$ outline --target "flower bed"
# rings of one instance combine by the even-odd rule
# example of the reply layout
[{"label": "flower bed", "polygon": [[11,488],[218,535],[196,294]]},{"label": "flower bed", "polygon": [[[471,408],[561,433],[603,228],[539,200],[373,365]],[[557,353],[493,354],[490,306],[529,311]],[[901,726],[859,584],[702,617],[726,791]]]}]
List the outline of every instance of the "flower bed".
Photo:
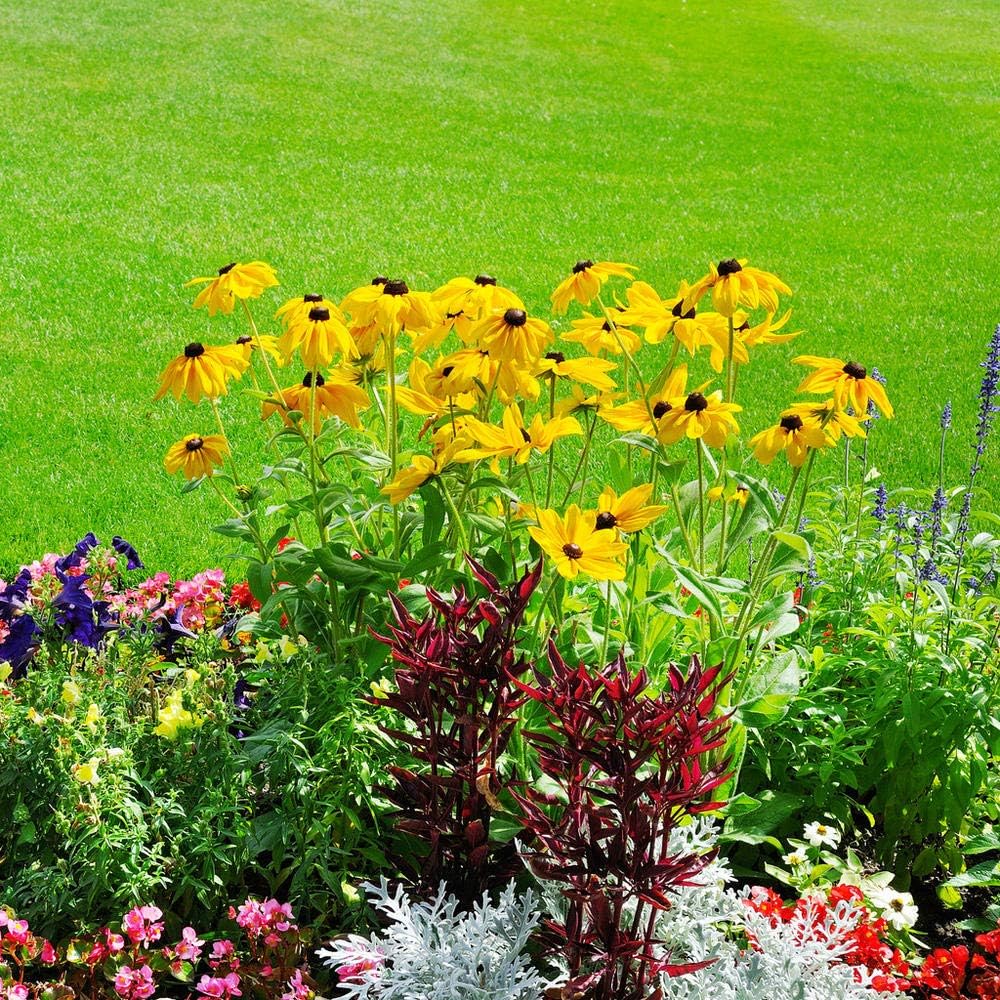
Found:
[{"label": "flower bed", "polygon": [[[995,517],[972,503],[997,404],[1000,327],[987,350],[969,481],[956,489],[889,484],[875,465],[878,421],[894,415],[883,377],[863,362],[801,354],[804,395],[742,444],[739,372],[768,345],[794,339],[779,277],[730,259],[665,299],[623,263],[581,261],[553,294],[551,324],[488,275],[456,279],[427,294],[383,276],[336,302],[314,293],[284,303],[275,335],[261,332],[248,304],[278,282],[266,263],[234,264],[203,280],[194,305],[248,322],[228,345],[189,344],[166,366],[158,393],[199,407],[200,423],[167,450],[164,466],[192,488],[212,488],[228,518],[216,529],[243,548],[234,583],[213,569],[181,581],[146,573],[132,545],[85,536],[67,555],[47,555],[0,587],[0,806],[14,824],[0,851],[3,981],[9,997],[89,995],[329,996],[680,997],[995,996],[996,913],[967,913],[963,942],[942,926],[968,887],[998,885],[995,784],[997,632]],[[262,464],[225,433],[234,382],[247,378],[243,393],[276,428]],[[249,953],[196,968],[206,942],[224,948],[232,918],[243,928]],[[279,898],[294,906],[295,922],[333,940],[314,953]],[[952,427],[949,403],[941,418],[941,463]],[[787,459],[776,486],[759,467]],[[278,376],[293,362],[304,369],[293,382]],[[278,919],[273,942],[256,921]]]}]

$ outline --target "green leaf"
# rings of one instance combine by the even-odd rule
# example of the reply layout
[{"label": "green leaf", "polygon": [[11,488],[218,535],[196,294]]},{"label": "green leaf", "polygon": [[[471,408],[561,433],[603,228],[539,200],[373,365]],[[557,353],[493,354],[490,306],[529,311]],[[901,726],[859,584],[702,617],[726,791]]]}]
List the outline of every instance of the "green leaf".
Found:
[{"label": "green leaf", "polygon": [[423,509],[422,543],[425,548],[441,538],[447,511],[445,504],[436,483],[426,483],[419,488],[419,492],[424,502]]},{"label": "green leaf", "polygon": [[963,848],[963,853],[967,855],[974,855],[993,851],[1000,852],[1000,835],[991,830],[979,834],[970,838],[965,844]]},{"label": "green leaf", "polygon": [[976,865],[946,881],[943,885],[955,889],[969,887],[993,887],[1000,886],[1000,863],[993,861],[987,861]]}]

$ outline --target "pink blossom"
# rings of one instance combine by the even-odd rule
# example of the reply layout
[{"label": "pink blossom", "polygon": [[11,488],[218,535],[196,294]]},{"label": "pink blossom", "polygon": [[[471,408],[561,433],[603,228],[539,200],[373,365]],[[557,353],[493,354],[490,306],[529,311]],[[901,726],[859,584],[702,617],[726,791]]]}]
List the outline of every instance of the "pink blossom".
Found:
[{"label": "pink blossom", "polygon": [[162,933],[164,924],[158,920],[163,915],[161,909],[150,905],[135,908],[128,912],[123,919],[123,929],[131,941],[135,944],[150,944],[158,940]]},{"label": "pink blossom", "polygon": [[192,927],[185,927],[182,932],[182,939],[176,947],[175,954],[179,959],[195,962],[200,958],[202,948],[204,941],[197,938],[197,934]]},{"label": "pink blossom", "polygon": [[249,898],[239,908],[237,913],[230,908],[230,914],[252,939],[263,937],[266,945],[273,947],[280,943],[280,935],[298,929],[292,921],[293,913],[290,903],[280,904],[276,899],[269,899],[262,903]]},{"label": "pink blossom", "polygon": [[212,954],[208,961],[209,966],[214,970],[225,964],[232,970],[238,969],[240,965],[239,959],[235,954],[235,948],[233,942],[228,939],[224,939],[213,942],[212,950]]},{"label": "pink blossom", "polygon": [[153,995],[156,990],[152,970],[146,965],[135,968],[124,966],[120,968],[114,979],[114,986],[117,993],[128,1000],[145,1000]]},{"label": "pink blossom", "polygon": [[4,909],[0,909],[0,928],[6,926],[9,922],[10,918],[8,912]]},{"label": "pink blossom", "polygon": [[314,991],[306,984],[302,981],[302,970],[297,970],[287,982],[287,991],[281,995],[280,1000],[311,1000],[315,995]]},{"label": "pink blossom", "polygon": [[200,994],[220,1000],[228,1000],[232,997],[237,997],[242,995],[240,988],[240,977],[234,973],[230,973],[223,977],[210,977],[204,974],[197,985],[197,989]]},{"label": "pink blossom", "polygon": [[27,920],[8,920],[7,929],[6,940],[16,945],[25,945],[31,935],[29,924]]},{"label": "pink blossom", "polygon": [[57,955],[55,950],[50,941],[44,940],[41,952],[40,953],[40,959],[43,964],[54,964],[57,960]]},{"label": "pink blossom", "polygon": [[4,989],[1,995],[4,997],[4,1000],[28,1000],[29,994],[29,990],[27,985],[22,983],[16,983]]}]

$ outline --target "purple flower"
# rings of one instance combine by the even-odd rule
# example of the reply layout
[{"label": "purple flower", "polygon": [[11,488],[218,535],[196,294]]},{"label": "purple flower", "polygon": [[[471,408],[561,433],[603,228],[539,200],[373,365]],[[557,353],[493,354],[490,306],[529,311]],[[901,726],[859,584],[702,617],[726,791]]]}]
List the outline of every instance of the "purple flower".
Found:
[{"label": "purple flower", "polygon": [[139,568],[143,568],[143,564],[135,548],[127,541],[117,535],[112,538],[112,548],[120,554],[126,557],[127,562],[126,567],[127,572]]},{"label": "purple flower", "polygon": [[887,490],[884,484],[879,484],[876,491],[875,498],[875,502],[870,515],[881,524],[885,523],[887,519],[887,505],[888,495]]},{"label": "purple flower", "polygon": [[951,427],[952,419],[952,406],[951,401],[948,401],[943,408],[940,420],[940,426],[943,431],[947,430]]}]

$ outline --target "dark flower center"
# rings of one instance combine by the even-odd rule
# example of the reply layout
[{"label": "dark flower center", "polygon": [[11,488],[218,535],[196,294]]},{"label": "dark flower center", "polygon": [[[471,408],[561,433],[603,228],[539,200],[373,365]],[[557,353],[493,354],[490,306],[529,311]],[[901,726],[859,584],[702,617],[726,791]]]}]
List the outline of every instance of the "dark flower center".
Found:
[{"label": "dark flower center", "polygon": [[693,307],[685,313],[683,309],[683,297],[674,306],[671,311],[675,317],[687,319],[693,319],[696,315],[696,311]]},{"label": "dark flower center", "polygon": [[252,341],[252,337],[248,335],[242,335],[236,339],[236,344],[241,346],[251,342]]},{"label": "dark flower center", "polygon": [[[303,387],[310,388],[313,386],[313,372],[307,372],[304,376],[302,383]],[[317,388],[322,387],[325,383],[324,377],[319,372],[315,372],[315,385]]]},{"label": "dark flower center", "polygon": [[232,270],[237,264],[237,262],[233,262],[218,269],[218,275],[221,276],[226,274]]},{"label": "dark flower center", "polygon": [[384,285],[388,283],[389,279],[387,277],[379,275],[373,278],[370,285],[377,286]]},{"label": "dark flower center", "polygon": [[462,316],[465,311],[461,310],[455,313],[446,313],[446,319],[450,320],[454,320]]},{"label": "dark flower center", "polygon": [[504,323],[509,326],[516,327],[524,326],[527,320],[527,314],[523,309],[511,308],[506,310],[503,316]]},{"label": "dark flower center", "polygon": [[606,332],[611,332],[611,327],[606,319],[602,325],[602,330]]},{"label": "dark flower center", "polygon": [[658,420],[664,416],[671,408],[671,405],[665,401],[662,400],[657,402],[653,408],[653,417]]},{"label": "dark flower center", "polygon": [[861,381],[867,377],[867,371],[865,367],[855,362],[851,361],[844,365],[842,371],[850,377]]},{"label": "dark flower center", "polygon": [[577,261],[572,270],[574,274],[580,273],[594,266],[594,262],[590,259]]},{"label": "dark flower center", "polygon": [[545,359],[554,361],[558,364],[564,363],[566,359],[564,354],[560,352],[550,352],[545,355]]},{"label": "dark flower center", "polygon": [[685,403],[685,410],[689,412],[700,412],[705,410],[709,406],[708,402],[702,393],[698,392],[693,392],[687,396]]},{"label": "dark flower center", "polygon": [[394,296],[401,296],[409,294],[409,289],[406,283],[401,280],[395,280],[391,281],[385,281],[383,289],[383,294]]},{"label": "dark flower center", "polygon": [[595,527],[599,530],[613,528],[617,523],[617,519],[615,515],[608,511],[603,511],[598,513],[596,520]]},{"label": "dark flower center", "polygon": [[531,443],[531,438],[529,433],[528,433],[523,427],[519,429],[523,439],[526,443]]},{"label": "dark flower center", "polygon": [[303,295],[303,302],[318,302],[322,301],[323,297],[321,294],[311,293]]},{"label": "dark flower center", "polygon": [[195,437],[185,442],[185,449],[189,452],[195,452],[201,450],[204,444],[202,437]]},{"label": "dark flower center", "polygon": [[474,279],[474,283],[481,286],[496,286],[497,282],[496,278],[485,274],[479,274]]},{"label": "dark flower center", "polygon": [[751,329],[750,325],[748,320],[745,320],[740,326],[736,328],[739,332],[745,332]]},{"label": "dark flower center", "polygon": [[743,269],[738,260],[731,258],[720,261],[717,268],[717,272],[720,277],[739,272]]},{"label": "dark flower center", "polygon": [[579,545],[575,543],[565,543],[562,548],[563,553],[570,559],[580,559],[583,555],[583,551]]},{"label": "dark flower center", "polygon": [[184,356],[191,359],[199,357],[205,353],[205,348],[201,343],[193,342],[185,346],[184,351]]},{"label": "dark flower center", "polygon": [[803,425],[802,419],[797,415],[789,415],[781,418],[779,425],[782,429],[790,433],[800,430]]},{"label": "dark flower center", "polygon": [[443,368],[441,373],[443,377],[448,377],[454,370],[454,365],[448,365]]},{"label": "dark flower center", "polygon": [[309,320],[313,321],[324,322],[330,320],[330,312],[328,308],[324,307],[313,307],[309,312],[308,316]]}]

